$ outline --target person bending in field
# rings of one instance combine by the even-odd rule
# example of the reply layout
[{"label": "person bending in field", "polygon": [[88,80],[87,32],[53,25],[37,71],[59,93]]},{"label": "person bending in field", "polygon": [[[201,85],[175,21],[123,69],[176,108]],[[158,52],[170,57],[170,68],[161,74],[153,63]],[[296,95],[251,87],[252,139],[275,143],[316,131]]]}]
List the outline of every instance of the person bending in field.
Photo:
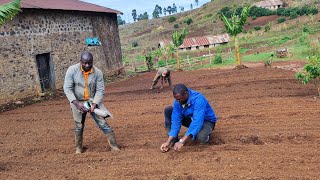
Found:
[{"label": "person bending in field", "polygon": [[164,88],[163,87],[163,84],[167,82],[167,80],[171,89],[172,87],[172,85],[170,73],[170,69],[163,67],[159,69],[156,74],[153,80],[153,81],[152,85],[150,89],[154,89],[155,86],[158,82],[160,78],[161,80],[161,85],[160,89]]},{"label": "person bending in field", "polygon": [[[186,87],[184,84],[177,84],[173,89],[173,96],[175,100],[173,106],[169,106],[164,109],[165,124],[165,128],[168,133],[168,139],[161,145],[160,150],[163,152],[167,152],[172,145],[175,151],[180,151],[186,142],[190,140],[195,140],[201,143],[208,143],[210,139],[211,133],[213,132],[217,119],[214,111],[207,100],[206,100],[205,96],[198,92]],[[188,127],[188,129],[184,136],[178,141],[178,135],[182,126]]]}]

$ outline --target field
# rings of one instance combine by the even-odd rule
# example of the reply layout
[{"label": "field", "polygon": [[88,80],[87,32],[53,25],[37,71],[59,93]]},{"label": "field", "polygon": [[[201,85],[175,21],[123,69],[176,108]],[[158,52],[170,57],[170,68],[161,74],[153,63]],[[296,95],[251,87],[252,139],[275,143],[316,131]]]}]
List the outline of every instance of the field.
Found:
[{"label": "field", "polygon": [[[169,88],[149,90],[154,72],[150,72],[123,81],[112,83],[106,86],[105,104],[116,118],[108,121],[113,128],[122,150],[118,152],[111,151],[106,147],[107,143],[106,139],[90,118],[87,119],[84,137],[84,144],[87,150],[82,154],[75,154],[72,117],[66,97],[61,97],[10,111],[2,112],[0,116],[2,124],[0,131],[0,179],[318,179],[320,175],[319,169],[320,163],[319,99],[315,98],[317,94],[316,89],[311,85],[303,85],[298,83],[294,76],[295,72],[287,68],[280,67],[301,67],[305,62],[293,61],[274,63],[278,68],[266,68],[261,64],[248,64],[249,68],[240,70],[228,68],[172,72],[173,83],[183,82],[188,86],[203,93],[215,109],[218,119],[211,143],[207,145],[202,145],[192,142],[187,143],[180,152],[170,151],[166,153],[161,153],[159,147],[166,140],[166,136],[163,123],[163,109],[173,102],[172,94]],[[182,133],[187,129],[183,128]]]}]

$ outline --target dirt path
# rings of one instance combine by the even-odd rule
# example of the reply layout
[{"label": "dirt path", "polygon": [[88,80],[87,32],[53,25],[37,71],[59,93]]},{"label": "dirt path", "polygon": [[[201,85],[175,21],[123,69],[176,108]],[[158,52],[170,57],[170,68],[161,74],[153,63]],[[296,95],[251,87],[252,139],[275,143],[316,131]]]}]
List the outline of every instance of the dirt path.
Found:
[{"label": "dirt path", "polygon": [[122,152],[111,152],[107,147],[106,139],[90,118],[87,119],[84,137],[85,153],[78,155],[74,154],[73,131],[73,122],[67,99],[63,97],[17,109],[1,113],[0,118],[2,125],[0,129],[0,179],[318,179],[320,175],[319,169],[320,165],[320,133],[319,129],[320,101],[314,97],[317,93],[315,88],[311,85],[302,85],[295,80],[293,71],[277,68],[266,68],[259,66],[241,70],[223,69],[202,70],[187,72],[172,72],[174,83],[182,82],[194,89],[203,92],[214,108],[219,119],[215,129],[211,145],[201,145],[194,143],[187,144],[181,152],[160,153],[159,146],[166,140],[162,110],[173,102],[171,92],[168,87],[161,91],[148,89],[154,76],[154,72],[135,77],[128,80],[107,85],[106,90],[105,104],[113,113],[116,118],[109,121],[114,130],[122,148]]}]

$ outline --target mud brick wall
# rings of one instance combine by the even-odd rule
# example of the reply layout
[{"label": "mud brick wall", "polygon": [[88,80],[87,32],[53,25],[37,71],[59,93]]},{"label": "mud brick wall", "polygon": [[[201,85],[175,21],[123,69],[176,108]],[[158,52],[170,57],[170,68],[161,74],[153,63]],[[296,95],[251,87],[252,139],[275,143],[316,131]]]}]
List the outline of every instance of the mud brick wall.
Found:
[{"label": "mud brick wall", "polygon": [[[116,14],[73,11],[47,10],[25,9],[11,21],[0,27],[0,100],[0,104],[4,102],[36,95],[42,92],[41,89],[36,59],[36,54],[50,53],[53,70],[55,89],[62,89],[64,78],[67,68],[71,65],[79,62],[81,51],[86,50],[92,52],[94,59],[94,64],[106,74],[111,71],[122,67],[120,40],[116,18]],[[86,46],[85,41],[86,37],[98,37],[102,44],[101,46]]]}]

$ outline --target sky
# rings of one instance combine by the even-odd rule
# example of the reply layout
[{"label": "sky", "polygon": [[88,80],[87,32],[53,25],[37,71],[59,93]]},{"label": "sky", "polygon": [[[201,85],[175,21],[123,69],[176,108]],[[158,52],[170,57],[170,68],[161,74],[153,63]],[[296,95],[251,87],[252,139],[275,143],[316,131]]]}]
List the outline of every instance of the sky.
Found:
[{"label": "sky", "polygon": [[120,17],[127,22],[125,23],[132,23],[133,19],[131,14],[133,9],[136,9],[137,13],[137,15],[142,14],[146,11],[151,19],[152,17],[152,12],[153,12],[156,5],[158,5],[163,8],[166,7],[171,6],[171,8],[174,2],[176,6],[179,13],[180,11],[179,5],[184,7],[184,11],[190,10],[190,5],[193,4],[193,9],[197,8],[202,6],[204,4],[211,1],[212,0],[198,0],[198,7],[196,5],[194,0],[81,0],[83,1],[102,6],[110,8],[116,10],[120,11],[124,14]]}]

